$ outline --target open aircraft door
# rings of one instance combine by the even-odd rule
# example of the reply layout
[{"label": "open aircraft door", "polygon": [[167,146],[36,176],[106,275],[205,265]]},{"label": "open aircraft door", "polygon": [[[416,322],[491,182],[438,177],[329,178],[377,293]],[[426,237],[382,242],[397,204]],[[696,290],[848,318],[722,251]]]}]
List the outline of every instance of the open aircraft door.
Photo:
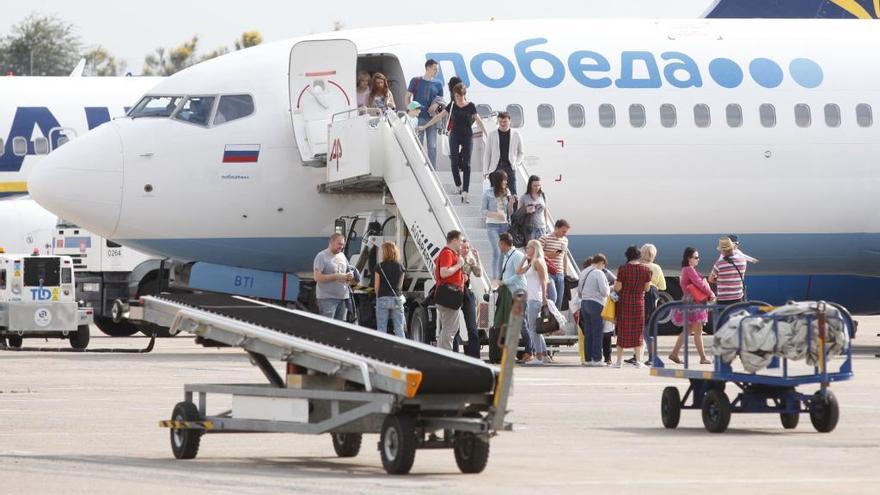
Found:
[{"label": "open aircraft door", "polygon": [[356,77],[357,49],[353,42],[346,40],[316,40],[299,42],[291,49],[289,75],[292,121],[295,138],[302,158],[305,163],[320,161],[324,164],[328,149],[328,127],[334,114],[356,108]]}]

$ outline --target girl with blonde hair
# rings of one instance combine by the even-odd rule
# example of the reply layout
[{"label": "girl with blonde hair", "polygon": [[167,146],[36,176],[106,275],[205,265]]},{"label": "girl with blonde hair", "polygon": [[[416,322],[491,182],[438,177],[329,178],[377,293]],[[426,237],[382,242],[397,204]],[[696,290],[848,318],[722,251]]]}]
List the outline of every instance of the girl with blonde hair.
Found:
[{"label": "girl with blonde hair", "polygon": [[517,273],[525,276],[527,284],[527,296],[525,324],[534,349],[526,349],[527,353],[535,356],[535,359],[525,359],[523,364],[544,364],[546,350],[546,346],[543,336],[537,333],[536,323],[542,308],[548,304],[547,289],[548,276],[543,247],[538,240],[530,240],[526,247],[526,256],[518,269]]},{"label": "girl with blonde hair", "polygon": [[376,316],[377,330],[386,334],[389,317],[391,320],[395,335],[401,338],[405,338],[405,323],[404,312],[405,298],[402,293],[405,270],[400,261],[400,251],[393,241],[385,241],[381,247],[382,262],[376,266],[374,284],[374,288],[376,295]]}]

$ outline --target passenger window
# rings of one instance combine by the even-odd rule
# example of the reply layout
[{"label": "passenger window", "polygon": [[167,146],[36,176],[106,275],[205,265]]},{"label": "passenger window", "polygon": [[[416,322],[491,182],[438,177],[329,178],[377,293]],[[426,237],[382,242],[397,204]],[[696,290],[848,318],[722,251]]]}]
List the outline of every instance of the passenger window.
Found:
[{"label": "passenger window", "polygon": [[146,117],[170,117],[182,99],[182,96],[146,96],[129,112],[128,116],[135,118]]},{"label": "passenger window", "polygon": [[573,104],[568,106],[568,118],[570,126],[574,128],[580,128],[584,127],[585,123],[585,110],[583,106],[578,104]]},{"label": "passenger window", "polygon": [[660,107],[660,115],[661,125],[666,128],[671,128],[677,126],[677,116],[676,107],[671,104],[662,104]]},{"label": "passenger window", "polygon": [[835,104],[826,104],[824,108],[825,120],[827,126],[835,128],[840,126],[841,120],[841,114],[839,106]]},{"label": "passenger window", "polygon": [[44,155],[49,153],[49,146],[48,139],[44,137],[38,137],[34,139],[34,146],[35,154],[40,155]]},{"label": "passenger window", "polygon": [[610,104],[600,104],[598,113],[600,125],[604,128],[613,128],[616,124],[616,118],[615,107]]},{"label": "passenger window", "polygon": [[[478,115],[483,119],[488,119],[491,115],[493,111],[491,106],[486,104],[477,104],[476,107]],[[222,105],[222,98],[221,103]],[[219,109],[218,112],[219,114]]]},{"label": "passenger window", "polygon": [[552,128],[555,124],[555,119],[554,106],[547,104],[540,104],[537,108],[538,120],[539,126],[543,128]]},{"label": "passenger window", "polygon": [[189,97],[173,117],[174,119],[202,126],[207,126],[213,107],[215,97]]},{"label": "passenger window", "polygon": [[871,127],[873,123],[872,109],[871,105],[862,103],[857,105],[856,110],[857,122],[860,127]]},{"label": "passenger window", "polygon": [[811,114],[809,105],[805,104],[796,104],[794,109],[795,111],[795,119],[797,127],[805,128],[811,126]]},{"label": "passenger window", "polygon": [[646,114],[644,106],[640,104],[632,104],[629,108],[629,116],[630,122],[632,127],[637,128],[641,128],[645,126],[646,122]]},{"label": "passenger window", "polygon": [[61,283],[64,284],[68,284],[72,283],[72,269],[70,268],[62,268],[61,275]]},{"label": "passenger window", "polygon": [[776,123],[776,112],[775,107],[771,104],[761,104],[759,108],[759,115],[762,126],[766,128],[771,128],[775,127]]},{"label": "passenger window", "polygon": [[5,143],[3,139],[1,137],[0,139],[0,156],[4,156],[3,155],[5,152]]},{"label": "passenger window", "polygon": [[250,95],[225,95],[220,97],[216,115],[213,122],[216,125],[228,122],[246,117],[254,113],[255,109],[253,99]]},{"label": "passenger window", "polygon": [[111,248],[120,248],[123,247],[119,244],[112,241],[108,239],[106,239],[106,247]]},{"label": "passenger window", "polygon": [[25,156],[27,153],[27,141],[24,137],[20,136],[15,136],[12,141],[12,150],[14,155],[21,157]]},{"label": "passenger window", "polygon": [[709,127],[711,123],[711,119],[710,110],[709,106],[705,104],[697,104],[693,108],[695,125],[700,128],[705,128]]},{"label": "passenger window", "polygon": [[726,108],[726,118],[728,126],[732,128],[737,128],[742,126],[743,122],[743,118],[742,109],[740,105],[736,104],[728,104]]},{"label": "passenger window", "polygon": [[513,104],[506,107],[506,111],[510,114],[511,118],[511,127],[516,128],[522,128],[524,121],[523,114],[523,110],[521,106],[517,104]]}]

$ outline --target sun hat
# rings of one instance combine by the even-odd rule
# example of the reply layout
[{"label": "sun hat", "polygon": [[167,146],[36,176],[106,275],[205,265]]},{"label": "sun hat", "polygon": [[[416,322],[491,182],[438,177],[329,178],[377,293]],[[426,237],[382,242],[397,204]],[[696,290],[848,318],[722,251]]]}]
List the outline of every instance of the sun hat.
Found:
[{"label": "sun hat", "polygon": [[717,246],[718,251],[729,251],[735,249],[735,246],[732,240],[728,237],[722,237],[719,239],[718,248]]}]

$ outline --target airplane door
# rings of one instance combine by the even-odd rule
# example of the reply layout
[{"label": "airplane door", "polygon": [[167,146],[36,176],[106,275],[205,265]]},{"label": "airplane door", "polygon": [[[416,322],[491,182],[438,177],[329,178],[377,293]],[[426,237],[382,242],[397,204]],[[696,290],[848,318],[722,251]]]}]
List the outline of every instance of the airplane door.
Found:
[{"label": "airplane door", "polygon": [[299,42],[291,49],[289,75],[292,121],[295,137],[303,162],[325,161],[328,147],[328,127],[334,114],[356,108],[356,77],[357,49],[353,42],[346,40],[316,40]]}]

